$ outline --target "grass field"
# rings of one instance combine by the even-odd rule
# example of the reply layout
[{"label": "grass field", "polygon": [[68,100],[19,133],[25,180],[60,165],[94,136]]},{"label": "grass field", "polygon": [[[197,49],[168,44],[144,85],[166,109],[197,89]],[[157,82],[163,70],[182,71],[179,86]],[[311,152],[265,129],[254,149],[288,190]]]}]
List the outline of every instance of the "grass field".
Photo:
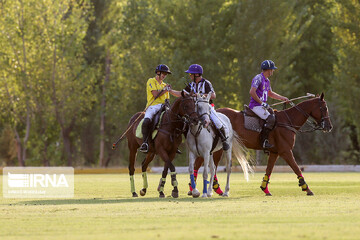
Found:
[{"label": "grass field", "polygon": [[[241,173],[232,173],[231,178],[230,198],[215,197],[206,199],[187,197],[188,174],[178,174],[180,196],[177,200],[170,197],[159,199],[156,189],[160,178],[160,174],[149,174],[149,188],[146,197],[132,198],[130,193],[129,178],[127,174],[75,175],[75,197],[71,199],[10,199],[0,198],[0,239],[164,239],[296,239],[360,239],[360,173],[305,173],[305,179],[316,196],[306,196],[297,185],[296,175],[289,173],[273,173],[270,186],[273,197],[265,197],[259,187],[263,174],[256,174],[246,183]],[[137,191],[142,187],[141,173],[135,175]],[[169,175],[164,192],[168,197],[171,193]],[[225,173],[218,176],[223,188],[225,181]]]}]

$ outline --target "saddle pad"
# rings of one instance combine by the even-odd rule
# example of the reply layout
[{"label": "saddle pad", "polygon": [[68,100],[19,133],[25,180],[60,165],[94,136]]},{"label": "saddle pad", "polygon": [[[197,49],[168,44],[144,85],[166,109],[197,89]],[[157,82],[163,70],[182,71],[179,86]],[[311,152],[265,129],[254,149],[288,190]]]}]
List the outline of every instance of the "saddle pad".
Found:
[{"label": "saddle pad", "polygon": [[251,117],[251,116],[244,115],[244,125],[245,129],[254,131],[259,132],[263,131],[262,130],[262,126],[260,124],[259,118],[255,117]]},{"label": "saddle pad", "polygon": [[[142,130],[142,126],[143,122],[144,119],[142,119],[139,123],[136,129],[136,134],[135,134],[137,138],[143,138]],[[152,133],[152,138],[153,140],[156,136],[158,132],[158,129],[165,111],[161,113],[159,120],[156,127]]]},{"label": "saddle pad", "polygon": [[142,138],[143,137],[142,132],[142,128],[143,120],[145,119],[142,119],[139,123],[136,129],[136,134],[135,134],[137,138]]}]

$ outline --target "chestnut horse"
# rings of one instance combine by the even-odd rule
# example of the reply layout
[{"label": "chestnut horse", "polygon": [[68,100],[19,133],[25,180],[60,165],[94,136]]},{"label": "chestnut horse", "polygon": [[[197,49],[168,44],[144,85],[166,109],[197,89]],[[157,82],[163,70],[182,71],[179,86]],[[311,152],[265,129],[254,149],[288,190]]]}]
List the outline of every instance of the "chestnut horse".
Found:
[{"label": "chestnut horse", "polygon": [[[275,146],[269,150],[269,154],[266,172],[260,187],[267,196],[272,196],[268,188],[269,179],[276,161],[280,155],[292,169],[297,176],[299,181],[299,185],[303,191],[307,191],[307,195],[314,195],[305,181],[300,169],[294,158],[292,150],[294,146],[296,134],[308,119],[311,116],[316,122],[316,126],[311,130],[322,130],[325,132],[330,132],[332,128],[327,106],[324,100],[324,94],[322,93],[320,97],[313,98],[300,103],[288,109],[281,111],[275,111],[277,124],[270,133],[269,138],[270,143]],[[234,131],[238,133],[243,142],[245,147],[252,149],[261,150],[261,147],[258,132],[245,129],[244,124],[244,113],[228,108],[221,108],[216,110],[226,115],[231,121]],[[222,150],[214,153],[214,163],[217,166],[221,158]],[[195,164],[195,169],[199,169],[204,159],[198,158]]]},{"label": "chestnut horse", "polygon": [[[146,190],[148,186],[146,170],[149,164],[157,153],[165,163],[158,189],[160,198],[165,197],[164,192],[164,187],[168,171],[169,168],[171,172],[171,182],[173,187],[172,194],[174,198],[178,198],[178,192],[175,167],[172,163],[172,161],[175,157],[177,149],[182,141],[182,135],[186,130],[189,124],[193,122],[197,122],[197,114],[195,110],[195,105],[193,97],[183,95],[175,100],[170,109],[165,112],[161,120],[157,135],[153,141],[150,141],[149,151],[142,163],[143,189],[139,192],[143,197],[146,193]],[[129,157],[129,172],[132,196],[134,197],[138,196],[135,190],[134,178],[135,166],[137,151],[142,142],[142,139],[136,137],[136,130],[139,123],[144,116],[144,112],[137,112],[130,120],[128,126],[129,130],[126,134],[128,142],[128,147],[130,152]]]}]

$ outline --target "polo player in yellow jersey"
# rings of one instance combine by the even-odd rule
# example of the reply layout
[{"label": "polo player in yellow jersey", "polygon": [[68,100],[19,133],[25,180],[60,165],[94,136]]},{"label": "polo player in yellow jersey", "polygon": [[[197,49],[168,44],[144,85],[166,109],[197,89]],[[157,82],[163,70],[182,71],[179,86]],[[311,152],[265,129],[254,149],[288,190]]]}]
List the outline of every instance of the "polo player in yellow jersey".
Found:
[{"label": "polo player in yellow jersey", "polygon": [[148,79],[146,84],[147,100],[146,110],[142,127],[143,142],[140,148],[141,152],[147,153],[149,149],[148,140],[150,133],[150,128],[154,115],[159,111],[166,100],[170,98],[169,91],[173,95],[171,92],[171,86],[163,82],[167,75],[172,73],[171,72],[168,66],[164,64],[159,64],[155,70],[156,76],[152,78]]}]

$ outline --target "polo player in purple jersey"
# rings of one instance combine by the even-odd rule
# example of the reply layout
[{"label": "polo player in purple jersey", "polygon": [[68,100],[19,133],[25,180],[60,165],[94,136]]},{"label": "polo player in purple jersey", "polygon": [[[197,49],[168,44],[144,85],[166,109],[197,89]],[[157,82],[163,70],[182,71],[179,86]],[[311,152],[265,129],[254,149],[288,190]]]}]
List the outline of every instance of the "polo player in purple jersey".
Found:
[{"label": "polo player in purple jersey", "polygon": [[287,97],[282,96],[272,91],[270,82],[269,77],[273,75],[274,70],[277,69],[274,62],[270,60],[266,60],[261,63],[262,72],[256,75],[252,80],[251,88],[249,93],[251,97],[249,107],[252,111],[262,119],[266,121],[260,134],[260,142],[263,149],[268,149],[273,147],[273,145],[269,143],[268,137],[270,132],[273,128],[275,124],[275,115],[267,102],[268,97],[279,100],[284,101],[290,101]]}]

